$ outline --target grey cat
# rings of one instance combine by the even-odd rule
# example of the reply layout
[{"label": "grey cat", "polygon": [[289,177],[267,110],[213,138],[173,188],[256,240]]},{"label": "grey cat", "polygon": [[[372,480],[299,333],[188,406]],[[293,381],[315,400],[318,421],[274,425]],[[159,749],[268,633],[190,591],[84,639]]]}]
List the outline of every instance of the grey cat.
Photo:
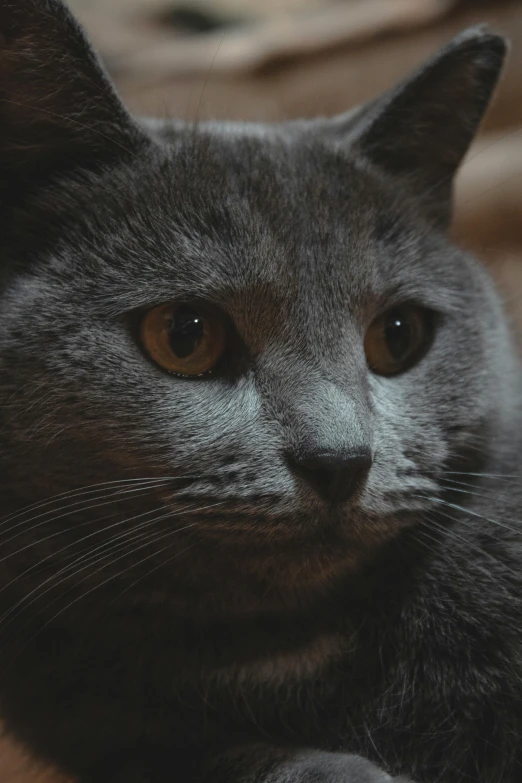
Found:
[{"label": "grey cat", "polygon": [[502,68],[506,43],[483,28],[467,30],[400,86],[364,108],[333,119],[304,120],[274,125],[164,122],[130,118],[73,18],[60,0],[0,0],[0,244],[0,505],[0,715],[7,732],[81,783],[377,783],[404,775],[421,783],[516,783],[522,779],[521,440],[520,369],[498,295],[484,268],[449,242],[452,181],[482,118]]}]

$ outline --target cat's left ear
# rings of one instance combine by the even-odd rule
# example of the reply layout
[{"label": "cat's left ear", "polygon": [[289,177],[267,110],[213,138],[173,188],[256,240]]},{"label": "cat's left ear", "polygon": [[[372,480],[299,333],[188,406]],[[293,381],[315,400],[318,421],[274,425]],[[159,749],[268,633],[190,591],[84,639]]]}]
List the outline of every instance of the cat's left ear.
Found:
[{"label": "cat's left ear", "polygon": [[329,134],[335,134],[338,143],[346,142],[350,149],[409,187],[432,220],[445,228],[451,216],[452,181],[478,129],[502,70],[507,48],[506,40],[480,26],[465,31],[412,76],[389,93],[360,111],[331,120]]},{"label": "cat's left ear", "polygon": [[76,20],[61,0],[0,0],[0,198],[12,199],[26,187],[41,182],[74,166],[92,166],[117,155],[132,154],[141,139],[140,131],[122,105]]}]

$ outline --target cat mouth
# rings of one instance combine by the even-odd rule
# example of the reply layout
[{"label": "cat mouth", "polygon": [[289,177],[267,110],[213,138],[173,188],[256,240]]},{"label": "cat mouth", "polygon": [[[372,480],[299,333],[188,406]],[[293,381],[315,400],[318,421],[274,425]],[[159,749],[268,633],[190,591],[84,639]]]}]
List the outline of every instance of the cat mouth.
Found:
[{"label": "cat mouth", "polygon": [[221,542],[254,543],[259,546],[268,547],[281,547],[286,543],[304,545],[309,543],[319,548],[333,541],[337,542],[339,546],[346,547],[357,542],[371,543],[387,540],[399,530],[414,524],[418,517],[418,511],[406,510],[399,514],[381,516],[367,513],[358,508],[340,508],[326,505],[322,508],[304,509],[299,507],[294,511],[286,511],[265,513],[251,507],[243,509],[232,506],[228,509],[222,506],[211,513],[198,515],[196,523],[199,532],[203,538],[217,539]]}]

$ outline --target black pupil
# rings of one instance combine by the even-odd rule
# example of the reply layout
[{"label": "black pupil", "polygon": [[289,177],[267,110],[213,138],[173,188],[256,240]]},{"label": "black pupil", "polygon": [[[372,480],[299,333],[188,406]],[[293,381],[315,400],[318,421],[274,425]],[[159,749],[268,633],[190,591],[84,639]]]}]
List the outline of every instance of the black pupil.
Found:
[{"label": "black pupil", "polygon": [[199,345],[204,333],[204,322],[202,317],[192,308],[188,306],[181,306],[176,311],[171,322],[169,336],[170,347],[176,356],[181,359],[187,358],[193,354]]},{"label": "black pupil", "polygon": [[406,313],[399,311],[393,311],[389,315],[386,321],[385,328],[385,336],[388,349],[394,360],[399,362],[404,360],[408,355],[415,340],[414,327]]}]

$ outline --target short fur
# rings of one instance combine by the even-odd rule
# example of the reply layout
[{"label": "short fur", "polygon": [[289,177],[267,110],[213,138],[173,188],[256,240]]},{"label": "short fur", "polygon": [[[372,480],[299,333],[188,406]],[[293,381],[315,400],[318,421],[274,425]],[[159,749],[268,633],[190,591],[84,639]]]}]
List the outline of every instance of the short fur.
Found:
[{"label": "short fur", "polygon": [[[522,778],[522,554],[519,516],[521,447],[520,370],[498,296],[484,268],[451,244],[445,233],[451,211],[451,183],[490,99],[502,66],[506,42],[483,28],[467,30],[401,86],[369,106],[344,117],[266,125],[137,121],[127,115],[77,25],[59,0],[0,0],[0,476],[0,716],[8,731],[36,756],[50,761],[81,783],[377,783],[399,775],[424,783],[518,783]],[[138,341],[139,315],[156,304],[186,300],[209,303],[224,312],[230,331],[229,351],[216,374],[190,380],[170,376],[148,360]],[[402,302],[415,302],[435,312],[436,332],[427,354],[407,372],[387,379],[369,371],[363,349],[363,334],[378,313]],[[300,454],[370,448],[374,459],[365,484],[345,503],[327,504],[289,464]]]}]

